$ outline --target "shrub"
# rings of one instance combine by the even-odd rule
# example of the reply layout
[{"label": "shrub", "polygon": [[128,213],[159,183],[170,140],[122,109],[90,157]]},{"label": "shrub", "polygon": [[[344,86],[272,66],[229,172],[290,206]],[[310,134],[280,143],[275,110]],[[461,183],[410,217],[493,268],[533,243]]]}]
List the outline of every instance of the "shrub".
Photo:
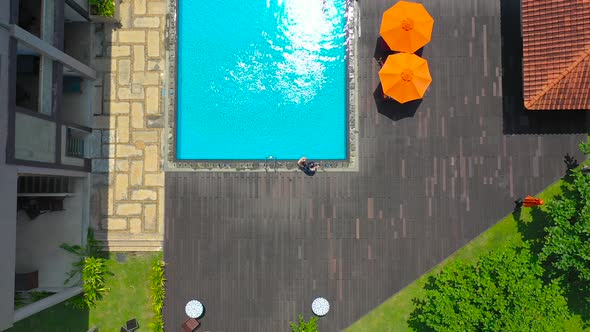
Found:
[{"label": "shrub", "polygon": [[298,323],[294,323],[292,322],[290,323],[291,331],[294,332],[316,332],[318,331],[317,324],[317,317],[311,317],[309,321],[305,320],[302,315],[298,315]]},{"label": "shrub", "polygon": [[86,257],[102,257],[103,255],[99,243],[95,238],[92,228],[89,228],[87,232],[87,242],[85,247],[78,245],[70,245],[63,242],[59,247],[79,257],[79,261],[72,263],[73,269],[68,273],[68,277],[64,283],[65,285],[72,279],[77,276],[81,274],[84,266],[84,261]]},{"label": "shrub", "polygon": [[532,255],[527,247],[517,248],[511,245],[501,250],[493,251],[481,258],[476,264],[454,263],[443,268],[440,273],[431,278],[425,287],[425,300],[414,299],[417,308],[412,313],[409,323],[417,330],[458,331],[561,331],[571,316],[561,289],[555,280],[545,285],[541,278],[544,272],[538,261],[534,260]]},{"label": "shrub", "polygon": [[113,17],[115,12],[115,6],[114,1],[116,0],[90,0],[90,4],[94,6],[95,6],[97,12],[95,13],[99,15],[99,16],[108,17]]},{"label": "shrub", "polygon": [[109,289],[105,286],[106,282],[105,278],[107,274],[112,274],[109,270],[107,264],[97,240],[95,239],[93,230],[89,227],[87,235],[87,241],[86,246],[74,245],[63,243],[59,247],[79,257],[78,261],[72,263],[73,269],[68,273],[68,277],[64,283],[65,285],[76,276],[81,275],[81,280],[83,288],[83,292],[81,296],[74,297],[68,301],[69,305],[75,308],[82,309],[90,307],[95,305]]},{"label": "shrub", "polygon": [[154,319],[150,326],[151,330],[157,332],[163,332],[164,328],[162,312],[164,302],[165,294],[165,285],[164,268],[165,264],[162,259],[161,255],[155,258],[152,264],[152,273],[150,277],[150,287],[152,302],[152,309],[154,313]]},{"label": "shrub", "polygon": [[109,290],[105,285],[106,283],[105,276],[109,273],[105,258],[86,257],[82,273],[83,287],[84,294],[83,298],[87,307],[95,306],[96,302],[102,299],[103,294]]}]

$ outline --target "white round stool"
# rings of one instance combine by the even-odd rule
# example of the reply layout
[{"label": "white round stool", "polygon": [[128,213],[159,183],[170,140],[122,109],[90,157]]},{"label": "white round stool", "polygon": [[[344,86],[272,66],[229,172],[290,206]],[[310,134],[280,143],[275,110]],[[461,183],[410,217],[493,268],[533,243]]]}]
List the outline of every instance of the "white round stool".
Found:
[{"label": "white round stool", "polygon": [[186,304],[185,309],[186,314],[191,318],[195,318],[196,319],[202,316],[204,311],[204,308],[201,302],[197,300],[191,300]]},{"label": "white round stool", "polygon": [[326,299],[322,297],[317,297],[319,298],[314,299],[312,303],[312,311],[315,315],[320,317],[324,316],[329,312],[330,306],[329,301]]}]

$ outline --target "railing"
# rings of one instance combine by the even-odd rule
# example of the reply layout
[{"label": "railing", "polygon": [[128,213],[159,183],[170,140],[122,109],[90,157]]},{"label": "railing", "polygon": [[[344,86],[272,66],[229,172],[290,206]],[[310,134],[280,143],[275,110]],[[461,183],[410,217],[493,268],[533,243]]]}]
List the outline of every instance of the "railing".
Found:
[{"label": "railing", "polygon": [[264,167],[266,172],[268,172],[269,168],[273,167],[275,172],[277,172],[279,167],[283,166],[282,165],[282,163],[278,161],[275,157],[271,156],[269,156],[265,158],[265,165]]},{"label": "railing", "polygon": [[80,158],[84,158],[84,138],[76,137],[72,135],[72,129],[67,127],[66,144],[66,156],[71,157]]}]

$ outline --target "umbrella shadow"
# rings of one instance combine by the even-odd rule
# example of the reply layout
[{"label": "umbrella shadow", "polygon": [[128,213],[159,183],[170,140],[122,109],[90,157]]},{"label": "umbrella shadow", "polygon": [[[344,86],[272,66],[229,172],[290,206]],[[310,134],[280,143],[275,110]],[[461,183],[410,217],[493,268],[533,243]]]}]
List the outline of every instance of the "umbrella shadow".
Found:
[{"label": "umbrella shadow", "polygon": [[424,50],[424,46],[422,47],[415,52],[413,53],[416,55],[420,57],[422,57],[423,52]]},{"label": "umbrella shadow", "polygon": [[[374,52],[374,59],[382,66],[385,61],[389,55],[400,53],[401,52],[397,51],[391,50],[387,44],[380,35],[376,40],[376,44]],[[424,47],[418,49],[414,54],[422,58]]]},{"label": "umbrella shadow", "polygon": [[381,65],[384,63],[388,56],[399,52],[391,50],[387,44],[381,36],[379,36],[376,40],[376,44],[374,54],[374,59]]},{"label": "umbrella shadow", "polygon": [[422,102],[422,99],[414,100],[403,104],[393,99],[387,98],[385,97],[383,91],[382,86],[380,83],[379,85],[373,94],[377,108],[378,112],[394,121],[398,121],[406,118],[410,118],[414,116],[417,110]]}]

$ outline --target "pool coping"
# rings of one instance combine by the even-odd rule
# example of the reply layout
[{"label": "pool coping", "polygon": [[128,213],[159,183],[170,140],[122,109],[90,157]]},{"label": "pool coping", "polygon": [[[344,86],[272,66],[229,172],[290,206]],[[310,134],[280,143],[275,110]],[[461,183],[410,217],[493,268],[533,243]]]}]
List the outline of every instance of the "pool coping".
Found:
[{"label": "pool coping", "polygon": [[[258,160],[181,160],[176,157],[176,108],[177,50],[177,8],[177,0],[169,0],[165,31],[165,68],[162,95],[165,122],[163,152],[163,169],[167,172],[268,172],[292,172],[298,170],[297,160],[289,160],[269,158]],[[343,160],[318,160],[322,165],[321,170],[327,172],[358,172],[358,115],[358,77],[357,73],[358,63],[356,55],[360,33],[360,12],[355,0],[346,0],[346,9],[347,21],[346,25],[347,39],[347,127],[347,158]]]}]

